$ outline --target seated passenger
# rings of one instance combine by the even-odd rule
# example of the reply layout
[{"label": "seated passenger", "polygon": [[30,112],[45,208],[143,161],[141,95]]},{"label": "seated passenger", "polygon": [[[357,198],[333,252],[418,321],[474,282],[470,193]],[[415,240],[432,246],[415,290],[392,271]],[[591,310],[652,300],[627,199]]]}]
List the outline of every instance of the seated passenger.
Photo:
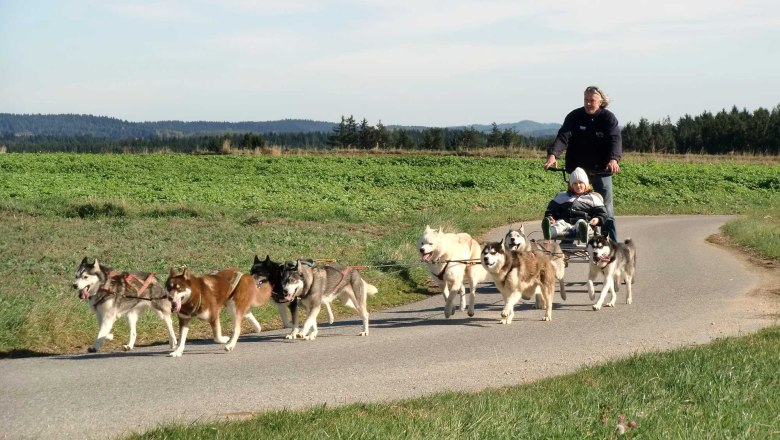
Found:
[{"label": "seated passenger", "polygon": [[558,193],[548,204],[542,224],[542,230],[545,240],[559,238],[572,239],[576,237],[580,242],[585,243],[589,240],[592,231],[591,227],[603,225],[608,216],[602,196],[592,190],[587,174],[583,169],[578,167],[570,175],[568,190]]}]

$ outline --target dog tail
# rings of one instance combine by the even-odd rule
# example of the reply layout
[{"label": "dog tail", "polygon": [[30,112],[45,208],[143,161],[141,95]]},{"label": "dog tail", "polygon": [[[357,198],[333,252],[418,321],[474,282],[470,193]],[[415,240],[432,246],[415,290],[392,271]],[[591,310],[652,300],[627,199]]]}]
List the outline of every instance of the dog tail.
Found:
[{"label": "dog tail", "polygon": [[367,295],[371,296],[372,295],[376,295],[374,294],[378,293],[378,289],[373,285],[363,280],[364,285],[364,289]]},{"label": "dog tail", "polygon": [[631,238],[627,238],[624,242],[627,246],[633,247],[634,245],[633,240]]}]

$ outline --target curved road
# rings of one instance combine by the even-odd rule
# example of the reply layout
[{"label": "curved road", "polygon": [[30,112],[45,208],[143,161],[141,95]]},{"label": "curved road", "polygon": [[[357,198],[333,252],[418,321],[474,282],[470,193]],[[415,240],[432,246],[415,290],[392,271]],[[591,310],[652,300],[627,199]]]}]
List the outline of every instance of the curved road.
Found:
[{"label": "curved road", "polygon": [[[358,338],[359,322],[352,319],[321,326],[317,341],[286,341],[282,330],[242,336],[234,353],[225,353],[220,345],[207,341],[189,341],[183,358],[166,358],[167,346],[143,347],[129,353],[118,352],[0,360],[0,438],[107,438],[150,429],[159,424],[243,417],[262,410],[408,398],[445,390],[476,390],[520,383],[573,371],[582,367],[639,352],[703,343],[718,337],[748,332],[773,323],[758,300],[747,294],[759,279],[726,251],[704,242],[729,218],[723,216],[625,217],[618,220],[621,238],[632,237],[638,246],[638,268],[633,305],[625,305],[625,285],[620,293],[615,307],[593,312],[583,284],[588,270],[585,264],[570,264],[567,274],[569,301],[563,302],[557,292],[552,322],[541,322],[542,312],[519,304],[513,325],[498,325],[502,297],[488,284],[477,298],[477,312],[473,319],[458,311],[451,320],[443,319],[443,300],[439,296],[371,316],[371,336]],[[487,233],[486,240],[499,240],[509,228],[505,227]],[[526,231],[539,238],[537,225],[527,224]]]}]

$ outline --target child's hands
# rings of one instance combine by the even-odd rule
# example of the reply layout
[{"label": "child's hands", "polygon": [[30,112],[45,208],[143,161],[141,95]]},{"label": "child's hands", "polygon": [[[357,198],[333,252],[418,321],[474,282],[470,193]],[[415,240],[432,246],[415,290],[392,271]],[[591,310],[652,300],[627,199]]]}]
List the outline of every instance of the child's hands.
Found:
[{"label": "child's hands", "polygon": [[598,218],[594,218],[589,221],[589,224],[593,226],[597,226],[599,224],[599,220]]}]

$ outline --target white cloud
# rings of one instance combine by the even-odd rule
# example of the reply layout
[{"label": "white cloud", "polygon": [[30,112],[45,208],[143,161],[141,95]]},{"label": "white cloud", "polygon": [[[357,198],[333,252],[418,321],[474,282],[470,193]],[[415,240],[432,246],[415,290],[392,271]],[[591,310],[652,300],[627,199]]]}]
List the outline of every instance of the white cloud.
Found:
[{"label": "white cloud", "polygon": [[470,29],[478,29],[498,22],[510,20],[530,13],[532,8],[516,1],[486,1],[482,2],[466,1],[435,1],[425,0],[410,2],[399,2],[379,0],[367,3],[377,6],[379,18],[361,27],[357,32],[366,35],[432,35],[460,31]]},{"label": "white cloud", "polygon": [[197,15],[187,2],[169,1],[123,1],[106,3],[109,9],[121,15],[146,21],[159,22],[173,22],[192,21],[196,20]]}]

